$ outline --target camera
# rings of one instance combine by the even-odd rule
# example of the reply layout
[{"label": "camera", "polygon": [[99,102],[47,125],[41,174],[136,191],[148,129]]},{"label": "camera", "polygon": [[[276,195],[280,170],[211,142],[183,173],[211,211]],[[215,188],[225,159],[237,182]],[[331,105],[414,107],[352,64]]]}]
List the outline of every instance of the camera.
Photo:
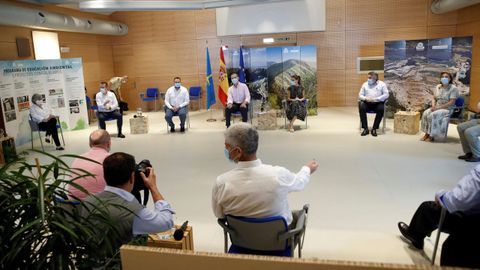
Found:
[{"label": "camera", "polygon": [[140,195],[140,191],[143,190],[144,194],[143,205],[146,205],[148,201],[149,195],[149,191],[147,187],[146,187],[142,178],[140,172],[143,172],[147,178],[149,176],[150,170],[147,168],[151,168],[153,167],[150,162],[150,161],[145,159],[138,163],[135,167],[135,177],[133,190],[131,192],[139,202],[140,203],[142,204],[141,196]]}]

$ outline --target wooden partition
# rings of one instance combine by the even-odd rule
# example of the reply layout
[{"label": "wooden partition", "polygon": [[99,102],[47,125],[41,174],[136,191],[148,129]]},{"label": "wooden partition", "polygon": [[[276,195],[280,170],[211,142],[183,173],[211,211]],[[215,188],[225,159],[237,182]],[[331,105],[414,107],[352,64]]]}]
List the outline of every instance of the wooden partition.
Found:
[{"label": "wooden partition", "polygon": [[179,251],[171,249],[125,245],[120,248],[122,265],[122,269],[127,270],[135,270],[139,269],[146,270],[166,269],[183,270],[214,270],[218,269],[239,270],[336,270],[390,270],[413,269],[454,269],[456,268],[421,266],[394,264],[374,263],[322,260],[274,257],[245,255],[238,255],[218,253],[197,252],[189,251]]}]

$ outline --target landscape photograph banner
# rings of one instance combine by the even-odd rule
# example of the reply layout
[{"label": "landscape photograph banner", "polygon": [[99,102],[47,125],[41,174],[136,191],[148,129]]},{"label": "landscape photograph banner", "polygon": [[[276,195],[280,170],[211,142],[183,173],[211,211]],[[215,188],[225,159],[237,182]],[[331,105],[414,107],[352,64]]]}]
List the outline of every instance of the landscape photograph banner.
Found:
[{"label": "landscape photograph banner", "polygon": [[45,105],[52,109],[53,113],[59,117],[61,125],[64,131],[83,129],[88,127],[88,114],[86,106],[82,62],[82,58],[71,58],[73,59],[40,60],[0,61],[0,92],[2,111],[5,121],[6,133],[10,136],[15,137],[16,145],[19,146],[30,142],[30,126],[28,121],[33,94],[39,94],[42,98]]},{"label": "landscape photograph banner", "polygon": [[[242,48],[244,63],[246,74],[246,81],[250,91],[252,99],[261,101],[262,107],[268,106],[273,109],[280,109],[282,100],[286,98],[287,91],[290,84],[290,76],[295,75],[300,76],[303,87],[305,91],[305,97],[309,99],[308,108],[308,112],[311,116],[317,114],[317,82],[316,73],[317,69],[316,56],[316,46],[310,45],[304,46],[291,46],[277,47],[255,48]],[[239,71],[240,48],[229,48],[224,50],[228,74]]]},{"label": "landscape photograph banner", "polygon": [[447,38],[414,40],[385,41],[384,68],[384,79],[390,91],[390,96],[388,100],[388,112],[393,113],[400,110],[415,111],[423,111],[430,105],[434,89],[440,82],[439,80],[441,72],[446,71],[452,74],[454,85],[459,89],[460,95],[465,98],[465,106],[468,106],[468,102],[470,93],[470,82],[472,58],[472,37],[451,37]]}]

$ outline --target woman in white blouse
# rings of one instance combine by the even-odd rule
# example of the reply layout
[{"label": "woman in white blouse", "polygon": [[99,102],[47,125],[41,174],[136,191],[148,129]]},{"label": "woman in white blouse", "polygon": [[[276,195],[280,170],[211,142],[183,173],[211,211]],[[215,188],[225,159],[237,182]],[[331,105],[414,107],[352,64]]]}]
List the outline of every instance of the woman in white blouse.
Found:
[{"label": "woman in white blouse", "polygon": [[43,102],[42,96],[39,94],[34,94],[32,97],[32,105],[30,108],[30,115],[33,121],[37,123],[40,129],[45,130],[46,134],[45,141],[50,144],[50,136],[52,137],[54,142],[56,146],[56,150],[64,150],[60,143],[58,135],[57,126],[57,119],[50,108],[47,107]]}]

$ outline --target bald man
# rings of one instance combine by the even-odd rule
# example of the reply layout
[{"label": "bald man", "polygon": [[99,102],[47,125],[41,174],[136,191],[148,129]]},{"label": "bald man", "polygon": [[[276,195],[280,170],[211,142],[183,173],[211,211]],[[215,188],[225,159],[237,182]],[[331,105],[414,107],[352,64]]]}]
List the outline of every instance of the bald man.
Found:
[{"label": "bald man", "polygon": [[[103,162],[106,157],[109,156],[109,152],[111,147],[111,139],[109,133],[105,130],[99,129],[92,132],[89,137],[89,142],[90,150],[80,156],[99,162],[98,164],[84,159],[78,158],[73,161],[71,168],[76,175],[72,175],[72,181],[75,183],[68,186],[69,196],[71,200],[83,200],[89,195],[83,191],[78,189],[75,185],[79,185],[85,189],[90,193],[99,193],[103,191],[106,185],[103,172]],[[75,179],[79,175],[86,175],[85,171],[92,174],[95,176],[91,176]]]}]

